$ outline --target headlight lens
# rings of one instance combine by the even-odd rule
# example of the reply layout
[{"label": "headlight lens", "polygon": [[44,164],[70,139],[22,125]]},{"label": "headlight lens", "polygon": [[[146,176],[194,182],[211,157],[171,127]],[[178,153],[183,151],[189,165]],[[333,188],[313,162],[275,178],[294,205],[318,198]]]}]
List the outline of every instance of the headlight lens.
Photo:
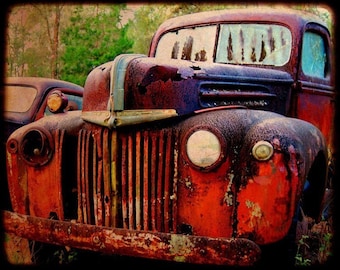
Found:
[{"label": "headlight lens", "polygon": [[253,146],[252,150],[252,154],[254,157],[255,158],[260,161],[265,161],[271,158],[274,152],[273,147],[269,142],[265,141],[259,141]]},{"label": "headlight lens", "polygon": [[49,110],[53,113],[62,112],[66,107],[68,103],[67,97],[60,91],[56,90],[57,91],[54,91],[48,96],[47,101],[47,106]]},{"label": "headlight lens", "polygon": [[220,140],[215,134],[210,131],[206,130],[199,130],[194,132],[188,137],[186,145],[186,149],[188,158],[195,166],[202,168],[207,168],[214,165],[221,157],[221,153],[222,149]]}]

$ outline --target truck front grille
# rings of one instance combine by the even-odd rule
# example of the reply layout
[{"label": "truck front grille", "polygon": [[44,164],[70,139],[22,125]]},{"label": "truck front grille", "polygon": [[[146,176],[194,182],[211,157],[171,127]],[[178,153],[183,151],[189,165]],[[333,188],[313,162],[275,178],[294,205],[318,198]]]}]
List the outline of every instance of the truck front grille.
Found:
[{"label": "truck front grille", "polygon": [[202,107],[207,108],[205,107],[227,106],[234,105],[238,106],[266,108],[266,107],[270,106],[277,97],[275,93],[270,93],[266,87],[258,85],[254,85],[238,83],[236,84],[214,83],[209,84],[202,84],[200,88],[200,103]]},{"label": "truck front grille", "polygon": [[175,231],[176,225],[176,193],[177,189],[176,168],[177,160],[176,133],[171,130],[165,129],[154,131],[145,130],[141,131],[129,131],[119,132],[102,129],[98,131],[91,131],[81,130],[78,135],[77,185],[78,199],[78,222],[103,226],[108,226],[139,230],[149,230],[165,232]]}]

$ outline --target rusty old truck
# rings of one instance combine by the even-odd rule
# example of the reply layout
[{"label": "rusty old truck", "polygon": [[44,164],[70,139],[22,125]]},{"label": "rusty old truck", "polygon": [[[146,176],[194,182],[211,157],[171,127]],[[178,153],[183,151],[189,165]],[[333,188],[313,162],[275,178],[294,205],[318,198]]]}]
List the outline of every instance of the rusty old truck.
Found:
[{"label": "rusty old truck", "polygon": [[[173,18],[161,24],[151,40],[149,55],[133,54],[122,54],[90,71],[84,85],[83,110],[68,111],[46,117],[12,132],[6,144],[7,177],[12,209],[3,210],[4,230],[8,233],[32,242],[137,258],[147,258],[182,265],[219,265],[240,266],[255,265],[265,258],[263,251],[291,237],[301,214],[315,220],[321,219],[324,191],[330,184],[328,174],[330,162],[334,154],[334,130],[335,90],[331,32],[323,21],[308,13],[283,8],[210,11]],[[32,260],[37,253],[30,244]]]}]

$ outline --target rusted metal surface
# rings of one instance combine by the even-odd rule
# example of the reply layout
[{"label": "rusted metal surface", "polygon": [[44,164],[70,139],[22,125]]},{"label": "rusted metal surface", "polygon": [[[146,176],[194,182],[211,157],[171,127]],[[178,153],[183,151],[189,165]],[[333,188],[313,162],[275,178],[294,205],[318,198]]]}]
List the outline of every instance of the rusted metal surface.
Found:
[{"label": "rusted metal surface", "polygon": [[[334,138],[335,130],[335,124],[334,120],[335,112],[335,94],[331,87],[324,86],[319,84],[307,83],[302,84],[298,84],[297,86],[300,91],[297,98],[296,110],[296,114],[299,119],[302,119],[310,122],[321,130],[325,137],[327,141],[329,147],[333,152],[335,151],[334,147],[335,137]],[[317,108],[323,108],[321,114]]]},{"label": "rusted metal surface", "polygon": [[261,252],[259,247],[251,241],[242,238],[232,239],[191,236],[189,235],[178,235],[147,231],[139,231],[95,226],[71,222],[61,222],[57,220],[45,219],[14,213],[7,211],[2,211],[5,232],[14,233],[19,236],[38,241],[98,251],[104,253],[117,254],[166,260],[180,262],[199,264],[234,265],[246,266],[253,265],[260,257]]},{"label": "rusted metal surface", "polygon": [[[192,117],[185,122],[185,126],[180,128],[184,134],[188,134],[186,130],[208,128],[210,122],[215,123],[211,126],[217,129],[225,142],[225,159],[218,168],[204,173],[194,168],[185,156],[185,137],[181,139],[183,147],[179,150],[183,153],[180,159],[178,186],[178,210],[180,223],[189,224],[193,232],[203,235],[211,235],[246,236],[262,244],[278,241],[287,233],[292,221],[296,205],[312,162],[319,152],[327,153],[325,141],[320,140],[323,135],[315,133],[314,127],[308,123],[295,119],[290,119],[279,115],[261,111],[252,111],[240,109],[227,110],[204,113],[198,117]],[[250,154],[250,148],[260,138],[269,142],[274,146],[274,154],[269,161],[256,161]],[[320,190],[322,195],[324,181],[320,181]],[[316,201],[321,199],[314,193]],[[227,214],[221,220],[221,213]],[[303,154],[310,153],[312,158]],[[305,136],[306,140],[299,141]],[[211,211],[212,207],[216,211]]]},{"label": "rusted metal surface", "polygon": [[[298,197],[312,161],[319,151],[326,152],[324,143],[315,132],[312,126],[306,122],[290,119],[274,113],[230,107],[222,109],[197,112],[196,116],[169,126],[156,126],[143,129],[135,128],[112,130],[102,127],[92,125],[90,130],[82,123],[79,128],[77,143],[71,146],[70,137],[58,135],[62,124],[51,129],[54,139],[55,151],[47,166],[34,167],[30,166],[22,170],[21,175],[9,174],[14,209],[20,213],[29,213],[42,217],[49,217],[53,212],[62,220],[68,212],[67,218],[77,219],[81,223],[103,226],[112,226],[135,230],[154,230],[167,233],[174,232],[221,237],[231,237],[249,235],[260,243],[272,242],[282,238],[291,223]],[[223,144],[223,157],[215,170],[203,171],[192,166],[186,156],[186,134],[190,134],[193,128],[197,130],[209,128],[216,133]],[[251,147],[260,138],[274,144],[275,154],[271,160],[254,162],[249,154]],[[76,178],[62,178],[62,172],[69,168],[77,168]],[[247,217],[258,210],[260,223],[255,226]],[[12,149],[8,156],[14,170],[17,152]],[[40,198],[49,190],[53,190],[53,196],[44,201]],[[284,208],[279,214],[272,206],[279,204]],[[303,145],[300,141],[301,135],[310,138]],[[66,148],[69,154],[67,160],[63,154]],[[22,200],[27,201],[26,208],[22,208]],[[267,231],[268,226],[281,229]],[[50,168],[63,168],[58,173]],[[303,157],[302,153],[310,153],[311,157]],[[76,190],[77,198],[72,196],[72,190]],[[281,186],[281,191],[271,192]],[[181,130],[182,138],[176,130]],[[69,206],[77,206],[75,210]],[[21,179],[19,184],[15,179]],[[74,113],[74,117],[81,115]]]},{"label": "rusted metal surface", "polygon": [[[175,161],[173,155],[175,141],[177,137],[176,132],[171,130],[151,131],[146,130],[142,131],[122,132],[114,131],[110,132],[106,129],[102,129],[97,132],[95,130],[89,131],[81,130],[79,134],[78,147],[78,179],[77,183],[78,189],[78,221],[84,223],[109,226],[115,226],[130,229],[171,232],[176,231],[177,224],[176,219],[176,181],[173,177],[175,168]],[[84,217],[93,217],[93,221]]]},{"label": "rusted metal surface", "polygon": [[[65,103],[66,108],[62,109],[69,110],[82,109],[82,103],[83,87],[66,81],[40,77],[4,77],[3,92],[3,105],[2,109],[3,121],[0,152],[2,156],[6,156],[4,147],[10,134],[17,129],[27,124],[35,121],[43,117],[49,113],[47,102],[49,94],[55,91],[58,91],[68,96],[69,100],[68,104]],[[9,202],[8,187],[3,180],[0,186],[1,191],[1,196],[5,202],[5,208],[10,209],[11,207]],[[5,158],[1,162],[1,171],[5,171]]]},{"label": "rusted metal surface", "polygon": [[[125,98],[125,108],[137,110],[139,109],[174,108],[179,115],[189,114],[196,110],[212,107],[231,105],[239,105],[248,107],[273,111],[283,114],[287,114],[287,97],[294,79],[289,74],[281,71],[274,70],[256,69],[244,66],[242,69],[227,65],[212,65],[208,63],[198,63],[192,66],[192,63],[179,60],[165,60],[154,58],[139,58],[131,60],[127,72]],[[275,78],[275,84],[273,84],[273,78]]]},{"label": "rusted metal surface", "polygon": [[[62,203],[63,190],[61,188],[63,176],[63,169],[67,173],[67,177],[76,179],[76,145],[72,142],[65,139],[65,130],[68,130],[66,137],[69,138],[73,132],[77,132],[84,123],[81,118],[81,111],[73,111],[66,115],[54,115],[42,118],[40,123],[48,123],[45,127],[38,126],[31,130],[29,124],[15,131],[12,135],[17,134],[16,140],[9,139],[7,143],[7,152],[6,157],[8,185],[12,209],[20,213],[31,213],[40,216],[49,217],[51,212],[55,212],[60,217],[64,217],[64,207]],[[65,149],[74,151],[74,155],[64,155]],[[45,134],[42,136],[30,136],[32,130],[36,134]],[[52,151],[37,151],[37,149],[45,149],[46,147]],[[72,193],[72,186],[70,186],[66,192]],[[74,126],[70,127],[69,122],[70,120]],[[56,122],[53,121],[54,117],[58,119]],[[52,122],[45,119],[50,118]],[[75,160],[71,163],[72,158]],[[42,159],[45,162],[41,163]]]},{"label": "rusted metal surface", "polygon": [[156,121],[174,117],[178,115],[174,109],[154,109],[152,110],[125,110],[121,112],[115,112],[108,115],[108,111],[86,111],[82,113],[82,118],[87,121],[96,124],[106,127],[111,128],[109,129],[116,128],[122,126],[126,126]]}]

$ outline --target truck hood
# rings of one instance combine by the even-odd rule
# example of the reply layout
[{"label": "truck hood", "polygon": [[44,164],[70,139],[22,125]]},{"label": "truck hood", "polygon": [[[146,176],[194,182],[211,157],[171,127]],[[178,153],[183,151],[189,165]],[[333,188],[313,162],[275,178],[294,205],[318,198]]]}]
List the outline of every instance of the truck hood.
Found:
[{"label": "truck hood", "polygon": [[124,109],[175,109],[179,115],[191,113],[197,110],[215,107],[235,105],[258,109],[269,110],[283,114],[287,114],[291,88],[293,81],[292,77],[289,73],[279,70],[265,68],[233,65],[186,61],[184,60],[162,60],[155,58],[142,57],[131,60],[127,67],[125,78],[124,95]]},{"label": "truck hood", "polygon": [[112,61],[99,66],[91,71],[85,83],[83,101],[83,111],[82,116],[84,120],[110,127],[114,127],[118,125],[127,125],[163,119],[171,117],[192,114],[198,111],[207,109],[212,110],[227,107],[239,107],[266,110],[286,115],[289,109],[291,91],[293,80],[290,74],[283,71],[266,68],[198,62],[183,60],[164,60],[137,54],[124,54],[118,56]]}]

